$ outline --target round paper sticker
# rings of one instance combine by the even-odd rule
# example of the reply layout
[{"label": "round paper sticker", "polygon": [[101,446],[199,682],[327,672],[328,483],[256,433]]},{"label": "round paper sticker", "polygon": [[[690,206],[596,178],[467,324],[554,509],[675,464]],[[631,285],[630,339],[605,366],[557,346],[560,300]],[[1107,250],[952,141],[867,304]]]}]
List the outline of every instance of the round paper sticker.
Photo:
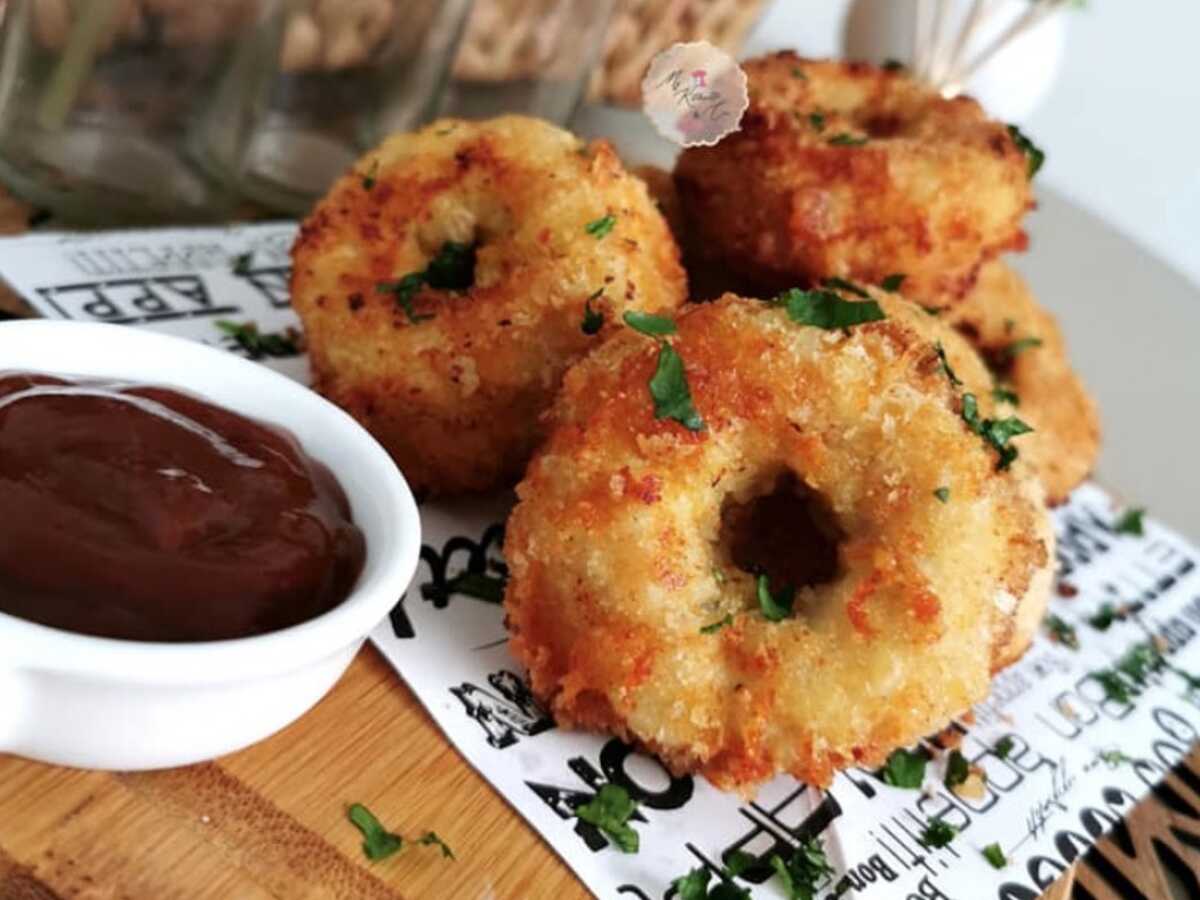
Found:
[{"label": "round paper sticker", "polygon": [[683,146],[712,146],[737,129],[748,104],[746,75],[730,55],[708,42],[677,43],[655,56],[642,83],[643,108],[645,113],[664,137]]}]

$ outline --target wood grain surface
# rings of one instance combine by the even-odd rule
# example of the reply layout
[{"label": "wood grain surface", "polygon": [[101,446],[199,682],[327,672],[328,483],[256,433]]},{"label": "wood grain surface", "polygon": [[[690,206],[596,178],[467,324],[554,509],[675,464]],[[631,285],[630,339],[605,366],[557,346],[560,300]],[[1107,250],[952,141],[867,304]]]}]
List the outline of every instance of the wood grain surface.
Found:
[{"label": "wood grain surface", "polygon": [[[421,898],[552,898],[566,900],[590,896],[566,867],[524,822],[457,754],[413,696],[373,648],[366,647],[333,691],[306,717],[263,743],[213,763],[154,773],[94,773],[56,767],[0,756],[0,900],[393,900]],[[1175,896],[1200,898],[1200,757],[1199,750],[1133,813],[1126,827],[1094,849],[1044,896],[1049,900],[1167,900],[1167,870],[1173,870],[1189,891]],[[358,832],[344,818],[347,804],[363,801],[391,828],[409,836],[434,829],[456,850],[458,861],[445,860],[434,848],[416,847],[375,865],[363,858]]]}]

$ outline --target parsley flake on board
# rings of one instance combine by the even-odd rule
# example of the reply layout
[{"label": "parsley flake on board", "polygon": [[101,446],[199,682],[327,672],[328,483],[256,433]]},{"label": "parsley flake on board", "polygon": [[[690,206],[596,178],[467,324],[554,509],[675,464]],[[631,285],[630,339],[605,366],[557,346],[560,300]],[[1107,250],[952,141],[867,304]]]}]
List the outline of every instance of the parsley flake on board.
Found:
[{"label": "parsley flake on board", "polygon": [[933,495],[943,504],[948,503],[951,493],[948,487],[943,486],[933,490]]},{"label": "parsley flake on board", "polygon": [[826,876],[834,873],[819,837],[804,838],[786,861],[777,854],[773,854],[769,859],[769,863],[781,882],[788,900],[811,900],[815,897],[817,884]]},{"label": "parsley flake on board", "polygon": [[1068,647],[1073,650],[1078,650],[1080,645],[1075,628],[1056,615],[1051,614],[1045,618],[1044,624],[1050,638],[1055,642]]},{"label": "parsley flake on board", "polygon": [[951,367],[948,360],[944,347],[939,339],[935,344],[935,350],[939,359],[939,365],[940,371],[944,373],[952,386],[957,387],[962,386],[963,382],[958,377]]},{"label": "parsley flake on board", "polygon": [[1027,178],[1032,179],[1043,165],[1046,155],[1015,125],[1009,124],[1008,132],[1016,145],[1027,158]]},{"label": "parsley flake on board", "polygon": [[675,334],[677,330],[676,324],[671,318],[635,311],[629,311],[623,314],[623,321],[630,327],[641,334],[652,337],[657,337]]},{"label": "parsley flake on board", "polygon": [[237,323],[227,320],[217,320],[213,323],[218,329],[234,340],[250,359],[255,360],[266,358],[282,358],[300,355],[303,343],[301,334],[295,328],[288,328],[279,332],[259,332],[256,322]]},{"label": "parsley flake on board", "polygon": [[701,627],[699,630],[701,634],[712,634],[716,633],[722,629],[733,624],[734,618],[732,614],[728,614],[720,619],[707,625]]},{"label": "parsley flake on board", "polygon": [[1120,534],[1125,534],[1140,537],[1144,536],[1144,529],[1143,518],[1146,510],[1142,508],[1132,508],[1125,511],[1122,515],[1113,525],[1113,532]]},{"label": "parsley flake on board", "polygon": [[1098,758],[1105,763],[1111,768],[1116,768],[1122,764],[1134,762],[1133,759],[1116,748],[1111,750],[1103,751],[1098,754]]},{"label": "parsley flake on board", "polygon": [[649,383],[649,389],[654,402],[654,414],[656,419],[670,418],[678,422],[690,431],[702,431],[706,425],[693,404],[682,359],[670,344],[664,341],[660,346],[656,370]]},{"label": "parsley flake on board", "polygon": [[601,329],[604,323],[603,313],[592,308],[591,303],[603,295],[605,289],[601,288],[596,291],[586,299],[583,319],[581,325],[581,329],[584,334],[589,336],[597,334]]},{"label": "parsley flake on board", "polygon": [[945,786],[951,789],[964,783],[970,773],[970,768],[964,756],[959,750],[955,749],[949,754],[944,782]]},{"label": "parsley flake on board", "polygon": [[354,803],[347,808],[347,817],[363,836],[362,848],[365,856],[372,861],[382,860],[400,851],[408,844],[433,845],[440,847],[444,857],[455,859],[453,851],[435,832],[429,831],[414,841],[407,842],[399,835],[388,831],[371,811],[359,803]]},{"label": "parsley flake on board", "polygon": [[993,751],[996,757],[1002,760],[1007,759],[1015,745],[1014,740],[1009,736],[1005,736],[998,741],[994,746]]},{"label": "parsley flake on board", "polygon": [[1115,621],[1122,617],[1119,611],[1111,602],[1105,602],[1099,608],[1087,621],[1094,628],[1100,631],[1107,631]]},{"label": "parsley flake on board", "polygon": [[790,586],[783,587],[778,596],[771,594],[768,575],[758,575],[757,584],[757,598],[763,615],[768,621],[777,622],[783,620],[791,614],[795,598],[795,589]]},{"label": "parsley flake on board", "polygon": [[234,257],[232,267],[232,273],[237,276],[243,277],[249,274],[253,256],[253,252],[244,252]]},{"label": "parsley flake on board", "polygon": [[931,848],[941,848],[949,845],[957,834],[958,829],[941,819],[931,819],[925,829],[922,836],[923,842]]},{"label": "parsley flake on board", "polygon": [[1034,430],[1020,419],[1015,417],[1000,419],[980,419],[978,412],[978,401],[973,393],[964,393],[962,399],[962,417],[972,431],[981,436],[988,445],[997,451],[999,458],[997,469],[1002,471],[1008,468],[1018,456],[1018,450],[1009,443],[1012,437],[1031,432]]},{"label": "parsley flake on board", "polygon": [[867,291],[850,281],[835,276],[824,279],[822,286],[828,288],[841,290],[864,299],[869,299],[870,295]]},{"label": "parsley flake on board", "polygon": [[599,219],[590,222],[585,225],[585,232],[599,240],[609,234],[614,228],[616,221],[616,217],[611,214],[607,214]]},{"label": "parsley flake on board", "polygon": [[609,783],[602,786],[592,799],[574,810],[578,818],[599,828],[623,853],[636,853],[639,848],[639,834],[627,823],[636,811],[636,805],[625,788],[615,784]]},{"label": "parsley flake on board", "polygon": [[981,852],[984,857],[993,868],[998,870],[1003,868],[1007,865],[1008,861],[1003,851],[998,843],[992,843],[982,848]]},{"label": "parsley flake on board", "polygon": [[885,319],[886,315],[875,300],[848,301],[829,290],[805,290],[793,288],[777,296],[772,302],[785,307],[789,318],[798,324],[815,326],[828,330],[844,329],[856,325]]},{"label": "parsley flake on board", "polygon": [[919,789],[923,782],[927,760],[922,753],[909,751],[903,748],[899,748],[890,754],[882,770],[882,777],[884,782],[894,787],[910,789]]},{"label": "parsley flake on board", "polygon": [[907,276],[902,273],[897,273],[886,276],[880,283],[881,289],[890,292],[895,292],[900,289]]},{"label": "parsley flake on board", "polygon": [[830,138],[827,143],[836,146],[860,146],[868,142],[867,136],[860,137],[856,137],[848,133],[842,132]]}]

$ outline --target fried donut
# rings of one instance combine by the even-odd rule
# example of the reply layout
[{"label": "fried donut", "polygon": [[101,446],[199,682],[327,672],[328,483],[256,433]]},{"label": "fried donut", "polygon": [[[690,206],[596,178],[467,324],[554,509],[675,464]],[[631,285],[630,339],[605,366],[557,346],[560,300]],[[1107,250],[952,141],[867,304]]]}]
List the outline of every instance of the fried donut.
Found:
[{"label": "fried donut", "polygon": [[538,417],[550,404],[566,367],[599,341],[603,327],[614,328],[625,311],[669,312],[686,300],[686,282],[675,243],[642,182],[626,172],[608,142],[585,144],[564,130],[531,118],[509,116],[483,122],[440,120],[415,133],[395,135],[365,157],[333,186],[302,226],[293,250],[292,300],[306,331],[315,387],[365,425],[394,458],[417,491],[443,494],[485,489],[517,479],[538,438]]},{"label": "fried donut", "polygon": [[[887,318],[841,331],[796,324],[780,306],[731,296],[686,310],[671,338],[703,426],[694,432],[672,418],[657,418],[647,383],[662,369],[656,342],[630,330],[620,331],[568,372],[550,417],[551,429],[520,485],[503,552],[511,570],[505,600],[511,651],[529,670],[532,689],[564,726],[605,730],[656,752],[674,772],[700,772],[721,788],[748,789],[781,771],[823,785],[843,766],[880,764],[891,750],[933,731],[986,695],[990,673],[1013,639],[1015,609],[1049,564],[1044,506],[1026,496],[1041,489],[1015,467],[999,470],[996,456],[964,422],[962,396],[946,373],[935,342],[958,337],[908,301],[872,291]],[[765,615],[789,590],[795,588],[793,611],[774,621]]]},{"label": "fried donut", "polygon": [[1037,471],[1045,487],[1047,499],[1053,506],[1063,502],[1093,469],[1101,445],[1098,410],[1079,377],[1071,368],[1063,335],[1054,316],[1039,306],[1022,278],[1003,262],[995,261],[983,267],[974,290],[945,314],[946,321],[962,333],[985,359],[997,386],[967,382],[980,392],[993,390],[1005,414],[1016,413],[1035,429],[1022,443],[1021,454]]},{"label": "fried donut", "polygon": [[1003,124],[988,119],[977,102],[965,96],[947,100],[903,73],[860,63],[806,60],[786,51],[745,62],[751,102],[739,129],[712,147],[689,148],[680,155],[675,172],[682,203],[709,251],[765,288],[775,289],[837,276],[876,285],[892,274],[906,274],[903,293],[915,297],[959,297],[970,288],[981,262],[1003,250],[1025,246],[1020,220],[1032,203],[1026,158]]}]

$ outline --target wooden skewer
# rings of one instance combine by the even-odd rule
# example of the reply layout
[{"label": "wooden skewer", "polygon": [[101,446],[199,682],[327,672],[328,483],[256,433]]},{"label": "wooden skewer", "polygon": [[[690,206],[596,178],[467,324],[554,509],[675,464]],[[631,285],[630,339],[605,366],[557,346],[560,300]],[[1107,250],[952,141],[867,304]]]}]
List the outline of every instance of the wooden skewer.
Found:
[{"label": "wooden skewer", "polygon": [[984,66],[1007,45],[1037,25],[1053,12],[1064,6],[1067,0],[1034,0],[1030,8],[1014,22],[983,51],[966,65],[951,73],[943,92],[957,86],[956,93]]},{"label": "wooden skewer", "polygon": [[951,74],[963,64],[963,56],[977,30],[998,8],[998,0],[974,0],[963,22],[940,78],[934,85],[940,88],[945,86]]}]

